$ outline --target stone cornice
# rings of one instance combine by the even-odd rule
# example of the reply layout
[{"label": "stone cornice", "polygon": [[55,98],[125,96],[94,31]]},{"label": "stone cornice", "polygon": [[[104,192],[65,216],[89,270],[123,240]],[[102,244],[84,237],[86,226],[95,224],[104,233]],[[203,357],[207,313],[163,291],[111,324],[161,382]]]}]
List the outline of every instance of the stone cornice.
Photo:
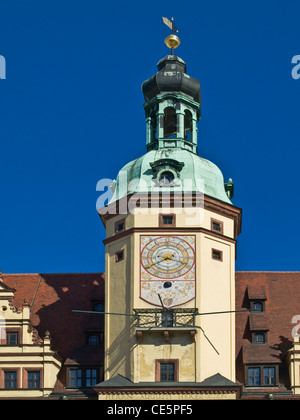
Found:
[{"label": "stone cornice", "polygon": [[[185,232],[193,232],[204,233],[222,240],[236,244],[236,239],[232,238],[226,236],[209,230],[204,228],[186,227],[174,227],[172,228],[167,228],[167,232],[170,233],[177,234]],[[105,245],[123,238],[129,235],[136,233],[145,233],[149,232],[150,233],[157,232],[159,228],[157,227],[146,227],[144,228],[139,227],[135,228],[131,228],[114,235],[102,241]]]},{"label": "stone cornice", "polygon": [[[234,238],[237,238],[241,231],[242,209],[209,196],[205,195],[200,195],[192,194],[190,195],[184,195],[184,204],[181,208],[204,207],[204,209],[208,210],[225,217],[231,218],[234,222]],[[170,209],[178,207],[179,202],[182,203],[183,197],[173,194],[167,200],[163,200],[162,196],[160,195],[151,196],[151,194],[144,193],[146,194],[134,194],[135,200],[139,202],[140,208],[148,209],[155,208],[162,208],[167,207]],[[105,227],[107,221],[120,214],[128,215],[128,203],[133,195],[129,195],[121,199],[116,202],[98,210],[99,215]]]}]

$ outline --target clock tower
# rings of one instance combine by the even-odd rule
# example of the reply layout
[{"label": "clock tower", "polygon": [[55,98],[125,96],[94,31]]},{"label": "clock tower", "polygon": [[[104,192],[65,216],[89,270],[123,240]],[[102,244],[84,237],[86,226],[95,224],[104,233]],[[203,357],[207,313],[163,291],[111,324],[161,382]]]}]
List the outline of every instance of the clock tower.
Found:
[{"label": "clock tower", "polygon": [[105,381],[98,385],[99,399],[107,399],[112,392],[118,398],[143,399],[155,394],[168,395],[168,399],[189,398],[235,398],[239,389],[235,381],[235,267],[236,241],[241,225],[241,210],[232,204],[233,186],[231,179],[225,184],[220,168],[198,155],[197,125],[200,119],[201,97],[199,81],[187,74],[186,63],[173,53],[180,40],[172,34],[165,40],[172,53],[159,61],[157,73],[142,84],[146,125],[146,153],[124,166],[111,186],[112,195],[107,206],[97,209],[106,228],[105,251]]}]

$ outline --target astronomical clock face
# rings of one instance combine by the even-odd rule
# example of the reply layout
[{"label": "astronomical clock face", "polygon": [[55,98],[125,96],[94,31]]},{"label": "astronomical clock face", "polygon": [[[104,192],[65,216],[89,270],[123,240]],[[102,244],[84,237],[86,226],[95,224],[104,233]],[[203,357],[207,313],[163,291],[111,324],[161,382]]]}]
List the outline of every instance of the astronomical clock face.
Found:
[{"label": "astronomical clock face", "polygon": [[157,306],[161,306],[160,297],[165,308],[181,305],[191,300],[195,297],[195,235],[183,236],[167,236],[141,236],[141,268],[140,291],[140,297],[149,303]]}]

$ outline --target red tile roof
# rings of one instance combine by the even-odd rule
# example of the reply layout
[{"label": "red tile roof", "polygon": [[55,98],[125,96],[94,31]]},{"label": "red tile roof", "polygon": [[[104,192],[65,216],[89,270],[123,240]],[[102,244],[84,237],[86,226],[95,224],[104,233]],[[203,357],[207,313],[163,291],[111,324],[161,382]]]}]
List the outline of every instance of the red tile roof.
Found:
[{"label": "red tile roof", "polygon": [[[267,362],[280,363],[280,370],[282,386],[289,387],[289,380],[287,368],[285,361],[287,350],[291,348],[293,344],[292,330],[295,325],[292,320],[295,315],[300,315],[300,272],[236,272],[236,310],[246,309],[250,309],[250,299],[265,299],[265,314],[259,314],[244,312],[236,312],[236,343],[237,365],[237,378],[242,384],[244,381],[244,372],[243,363],[262,363]],[[264,329],[267,328],[267,343],[262,345],[251,344],[251,334],[253,330]]]},{"label": "red tile roof", "polygon": [[93,307],[93,301],[99,301],[104,300],[104,273],[73,273],[69,274],[2,274],[2,280],[5,285],[15,289],[15,297],[13,304],[18,307],[22,307],[25,298],[31,307],[31,322],[43,339],[48,329],[52,340],[51,346],[63,360],[68,360],[74,363],[102,363],[103,357],[103,351],[95,350],[95,346],[86,346],[86,332],[103,330],[103,316],[94,314],[74,313],[73,310],[82,310],[91,311]]},{"label": "red tile roof", "polygon": [[[42,338],[48,329],[52,338],[52,347],[63,359],[65,364],[103,364],[103,349],[100,350],[86,344],[86,332],[103,330],[103,316],[83,313],[74,313],[73,310],[92,310],[92,302],[104,300],[104,273],[77,274],[3,274],[2,278],[5,285],[16,290],[15,294],[14,305],[20,308],[26,298],[31,307],[32,323]],[[300,272],[236,272],[236,310],[250,309],[250,299],[260,299],[265,301],[265,314],[245,312],[236,312],[236,333],[237,379],[240,383],[244,383],[244,363],[280,363],[280,373],[281,389],[287,389],[289,385],[289,380],[285,357],[288,349],[292,348],[293,342],[292,331],[296,324],[293,323],[293,317],[300,314]],[[258,330],[267,330],[267,343],[262,345],[254,345],[251,341],[252,332]]]}]

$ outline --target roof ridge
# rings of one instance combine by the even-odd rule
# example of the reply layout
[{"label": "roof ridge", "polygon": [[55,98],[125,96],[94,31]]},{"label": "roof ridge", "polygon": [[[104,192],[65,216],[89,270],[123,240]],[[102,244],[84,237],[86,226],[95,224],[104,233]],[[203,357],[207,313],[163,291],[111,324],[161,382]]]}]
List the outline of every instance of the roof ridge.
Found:
[{"label": "roof ridge", "polygon": [[3,276],[18,275],[23,275],[21,276],[30,275],[42,275],[40,276],[47,275],[95,275],[95,274],[99,275],[103,275],[106,273],[102,272],[82,272],[84,273],[76,272],[57,272],[53,273],[49,272],[45,272],[41,273],[38,272],[34,273],[2,273]]},{"label": "roof ridge", "polygon": [[281,271],[277,270],[279,271],[273,270],[275,271],[270,270],[260,271],[241,270],[236,270],[236,274],[239,273],[299,273],[300,275],[300,271]]}]

